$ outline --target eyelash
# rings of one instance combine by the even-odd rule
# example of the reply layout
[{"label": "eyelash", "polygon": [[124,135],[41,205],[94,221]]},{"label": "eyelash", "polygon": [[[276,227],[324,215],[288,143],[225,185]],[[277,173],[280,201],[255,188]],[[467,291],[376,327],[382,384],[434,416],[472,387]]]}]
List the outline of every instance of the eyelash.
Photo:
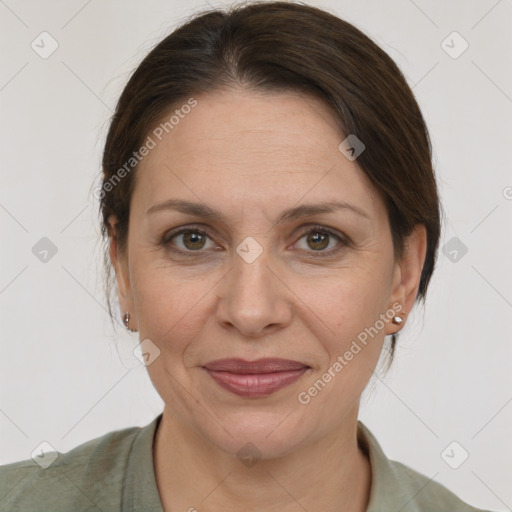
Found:
[{"label": "eyelash", "polygon": [[[320,258],[332,256],[340,251],[341,249],[349,244],[348,240],[328,228],[318,225],[316,225],[303,232],[298,240],[302,239],[303,237],[312,233],[318,233],[328,235],[337,239],[340,245],[338,248],[327,251],[307,251],[313,253],[315,258]],[[161,241],[160,244],[166,247],[171,247],[171,240],[175,237],[182,234],[191,232],[206,236],[210,238],[207,232],[195,226],[188,226],[183,228],[179,228],[174,231],[166,232]],[[196,257],[202,253],[201,249],[194,251],[183,251],[178,249],[170,248],[172,252],[189,257]]]}]

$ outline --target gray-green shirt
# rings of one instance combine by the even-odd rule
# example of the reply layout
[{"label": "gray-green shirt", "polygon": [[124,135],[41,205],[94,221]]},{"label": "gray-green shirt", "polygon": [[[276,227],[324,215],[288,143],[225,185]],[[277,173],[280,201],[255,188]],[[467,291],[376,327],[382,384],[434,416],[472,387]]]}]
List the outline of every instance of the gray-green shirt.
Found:
[{"label": "gray-green shirt", "polygon": [[[126,511],[147,512],[163,512],[155,477],[153,462],[153,441],[162,413],[145,427],[133,427],[111,432],[82,444],[64,454],[59,452],[54,462],[46,468],[31,459],[0,466],[0,511],[49,512],[91,511],[100,512]],[[366,512],[483,512],[464,502],[442,485],[398,462],[388,459],[376,439],[364,424],[358,421],[358,441],[370,458],[372,477],[370,501]]]}]

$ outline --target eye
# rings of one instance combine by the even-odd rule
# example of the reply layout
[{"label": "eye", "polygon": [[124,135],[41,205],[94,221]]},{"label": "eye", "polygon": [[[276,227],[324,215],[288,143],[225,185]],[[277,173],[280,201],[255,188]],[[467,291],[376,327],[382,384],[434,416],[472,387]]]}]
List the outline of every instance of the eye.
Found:
[{"label": "eye", "polygon": [[[160,244],[167,247],[173,252],[187,256],[199,256],[209,249],[214,249],[216,246],[207,233],[203,230],[193,226],[189,226],[171,231],[165,234]],[[302,234],[298,243],[305,238],[306,247],[298,247],[302,250],[312,253],[314,257],[318,257],[331,256],[341,250],[344,246],[348,245],[348,240],[339,234],[323,226],[314,226]],[[334,249],[326,250],[329,246],[334,246]],[[337,244],[332,243],[337,240]],[[207,245],[210,240],[210,246]]]},{"label": "eye", "polygon": [[[343,237],[331,230],[322,226],[314,226],[314,227],[305,232],[301,237],[299,241],[305,238],[306,246],[305,250],[309,252],[320,253],[313,256],[317,257],[330,256],[342,249],[345,246],[349,244]],[[334,250],[323,250],[330,246],[334,239],[338,242],[337,247],[334,243]]]},{"label": "eye", "polygon": [[[207,240],[211,240],[207,233],[197,228],[190,227],[184,228],[166,234],[161,243],[166,246],[177,246],[178,250],[171,247],[173,251],[187,255],[193,255],[192,252],[199,252],[203,249],[209,249],[206,245]],[[176,243],[172,242],[176,238]]]}]

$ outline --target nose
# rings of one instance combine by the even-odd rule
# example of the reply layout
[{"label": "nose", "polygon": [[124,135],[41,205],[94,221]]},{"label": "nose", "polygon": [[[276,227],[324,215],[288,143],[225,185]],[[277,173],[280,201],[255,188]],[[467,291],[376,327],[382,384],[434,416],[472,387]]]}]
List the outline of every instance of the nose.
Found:
[{"label": "nose", "polygon": [[236,252],[233,257],[232,266],[218,289],[217,294],[219,301],[217,307],[217,315],[219,323],[225,328],[238,330],[243,336],[255,338],[265,336],[290,324],[292,315],[292,293],[285,283],[284,276],[280,275],[279,266],[269,261],[266,249],[253,262],[248,262]]}]

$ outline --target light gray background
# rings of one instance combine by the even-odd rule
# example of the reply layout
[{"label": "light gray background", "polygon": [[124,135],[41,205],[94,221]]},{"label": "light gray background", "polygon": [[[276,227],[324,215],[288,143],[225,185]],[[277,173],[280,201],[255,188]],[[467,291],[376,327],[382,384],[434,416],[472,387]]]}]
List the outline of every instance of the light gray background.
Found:
[{"label": "light gray background", "polygon": [[[162,409],[162,402],[132,351],[138,341],[137,335],[112,329],[106,313],[102,284],[101,251],[97,204],[91,193],[99,175],[101,151],[111,112],[127,78],[146,53],[185,16],[207,6],[206,2],[167,1],[0,1],[2,64],[0,68],[1,156],[0,222],[2,233],[0,272],[1,335],[2,339],[0,413],[1,464],[24,459],[44,440],[61,452],[111,430],[149,423]],[[472,505],[503,511],[512,508],[512,360],[511,356],[512,260],[512,185],[510,145],[512,141],[512,79],[511,0],[324,1],[311,3],[328,9],[362,29],[395,59],[413,88],[430,129],[442,198],[447,216],[438,263],[426,307],[415,312],[401,335],[392,371],[372,381],[360,416],[380,441],[388,455],[442,483]],[[470,454],[458,469],[450,468],[440,454],[454,440]],[[48,59],[41,58],[30,46],[46,30],[60,45]],[[455,30],[469,43],[469,48],[455,60],[440,45]],[[48,237],[59,251],[44,264],[31,250],[42,237]],[[444,255],[442,247],[455,236],[468,251]],[[461,43],[448,41],[457,51]]]}]

